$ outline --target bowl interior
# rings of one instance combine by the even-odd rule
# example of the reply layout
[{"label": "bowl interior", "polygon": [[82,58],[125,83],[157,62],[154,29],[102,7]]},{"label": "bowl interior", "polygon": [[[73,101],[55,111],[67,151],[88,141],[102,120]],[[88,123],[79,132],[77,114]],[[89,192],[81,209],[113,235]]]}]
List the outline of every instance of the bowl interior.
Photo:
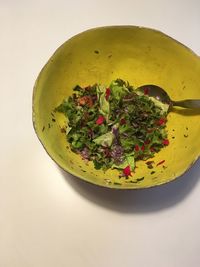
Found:
[{"label": "bowl interior", "polygon": [[[186,47],[163,33],[151,29],[132,26],[114,26],[92,29],[77,35],[66,42],[55,52],[41,71],[35,84],[33,96],[33,121],[36,132],[45,149],[55,162],[65,170],[87,181],[100,185],[115,188],[143,188],[162,184],[172,180],[184,173],[198,157],[200,153],[200,140],[199,136],[200,128],[200,111],[176,109],[169,113],[167,126],[170,145],[160,151],[154,158],[154,169],[148,169],[144,161],[137,162],[137,168],[130,180],[120,179],[117,170],[100,171],[95,170],[92,163],[87,164],[77,155],[70,151],[69,146],[66,142],[65,134],[60,131],[65,123],[65,117],[61,114],[51,112],[67,97],[72,94],[72,88],[76,85],[87,86],[98,82],[107,85],[114,79],[119,78],[126,80],[135,87],[146,84],[154,84],[160,86],[166,90],[173,100],[178,100],[192,98],[200,98],[200,58]],[[156,166],[160,162],[164,160],[163,164]]]}]

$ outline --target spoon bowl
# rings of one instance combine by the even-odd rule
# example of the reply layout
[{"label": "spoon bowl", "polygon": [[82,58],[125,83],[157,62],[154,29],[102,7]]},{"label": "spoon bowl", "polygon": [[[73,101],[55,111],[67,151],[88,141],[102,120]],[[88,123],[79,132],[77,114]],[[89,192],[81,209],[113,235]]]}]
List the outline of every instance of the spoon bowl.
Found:
[{"label": "spoon bowl", "polygon": [[164,89],[156,85],[152,85],[152,84],[150,85],[144,85],[137,88],[137,90],[138,90],[147,95],[151,97],[153,97],[165,104],[168,104],[169,106],[169,110],[174,106],[179,106],[185,108],[196,109],[200,109],[200,99],[189,99],[185,100],[177,101],[172,100]]}]

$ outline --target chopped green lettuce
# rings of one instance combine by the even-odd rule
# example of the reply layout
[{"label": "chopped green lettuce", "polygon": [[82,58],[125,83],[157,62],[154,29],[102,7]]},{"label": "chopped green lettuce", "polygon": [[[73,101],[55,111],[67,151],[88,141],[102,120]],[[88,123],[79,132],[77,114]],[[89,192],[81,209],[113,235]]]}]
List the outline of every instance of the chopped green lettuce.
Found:
[{"label": "chopped green lettuce", "polygon": [[93,140],[96,144],[101,145],[105,147],[108,146],[109,148],[112,144],[114,139],[114,134],[111,132],[109,132],[104,134],[100,136],[99,136]]}]

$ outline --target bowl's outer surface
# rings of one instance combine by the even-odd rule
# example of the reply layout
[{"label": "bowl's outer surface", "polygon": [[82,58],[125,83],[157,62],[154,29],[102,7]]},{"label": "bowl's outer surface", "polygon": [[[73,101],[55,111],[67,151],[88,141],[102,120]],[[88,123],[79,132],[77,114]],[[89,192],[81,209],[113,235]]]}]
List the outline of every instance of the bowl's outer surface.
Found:
[{"label": "bowl's outer surface", "polygon": [[[145,84],[157,84],[166,90],[173,100],[178,100],[192,98],[200,98],[200,58],[189,49],[168,36],[156,30],[134,26],[112,26],[92,29],[77,35],[66,42],[56,51],[41,71],[35,85],[33,95],[33,121],[36,132],[45,149],[54,161],[66,171],[80,178],[98,185],[114,188],[144,188],[162,184],[171,181],[185,172],[200,155],[200,113],[188,110],[177,109],[169,114],[167,126],[170,145],[160,151],[154,158],[155,169],[148,169],[144,161],[138,162],[135,172],[130,178],[131,182],[123,178],[119,179],[117,170],[111,170],[104,172],[95,170],[92,163],[86,164],[79,156],[71,152],[65,138],[65,134],[61,133],[61,129],[65,122],[63,114],[55,114],[55,123],[52,119],[52,112],[64,99],[72,94],[72,88],[76,85],[87,86],[98,82],[107,85],[114,79],[119,78],[126,80],[135,87]],[[166,160],[163,164],[156,166],[162,160]],[[136,180],[145,177],[136,183]]]}]

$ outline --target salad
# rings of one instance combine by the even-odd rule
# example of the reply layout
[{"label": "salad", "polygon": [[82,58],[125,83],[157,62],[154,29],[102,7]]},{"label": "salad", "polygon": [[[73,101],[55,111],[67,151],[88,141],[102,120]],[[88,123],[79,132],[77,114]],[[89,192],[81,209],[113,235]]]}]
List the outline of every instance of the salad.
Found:
[{"label": "salad", "polygon": [[142,93],[127,82],[118,79],[111,82],[111,84],[107,87],[103,85],[97,84],[83,88],[78,85],[73,89],[73,95],[64,100],[55,110],[62,113],[66,116],[67,120],[65,131],[67,140],[70,145],[72,151],[81,155],[84,160],[93,162],[95,168],[104,170],[111,169],[119,169],[122,176],[129,177],[135,169],[135,163],[139,160],[147,160],[151,158],[164,147],[169,145],[166,128],[168,106],[155,99],[148,96],[148,89]]}]

